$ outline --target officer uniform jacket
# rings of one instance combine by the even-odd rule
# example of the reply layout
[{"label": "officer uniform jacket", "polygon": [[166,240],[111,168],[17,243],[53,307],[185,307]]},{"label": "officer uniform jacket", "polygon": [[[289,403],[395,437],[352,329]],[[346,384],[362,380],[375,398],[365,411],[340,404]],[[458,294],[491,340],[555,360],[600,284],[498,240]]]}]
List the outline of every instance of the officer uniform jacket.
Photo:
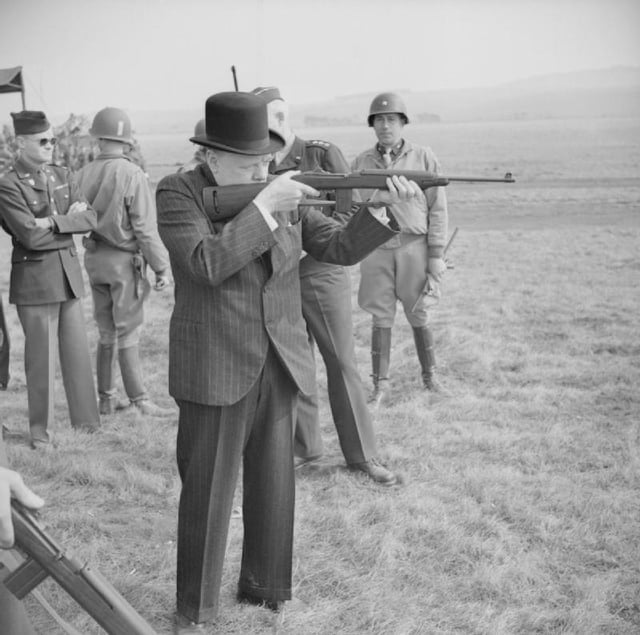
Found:
[{"label": "officer uniform jacket", "polygon": [[[447,237],[448,214],[445,187],[428,188],[424,196],[392,205],[391,209],[399,224],[402,233],[413,234],[427,234],[427,239],[430,257],[442,257]],[[415,145],[405,139],[402,148],[389,166],[385,165],[376,145],[357,156],[352,165],[354,171],[366,169],[414,170],[428,171],[437,174],[440,170],[439,164],[431,148]],[[392,241],[385,247],[394,248],[400,245],[399,241]],[[360,191],[363,197],[368,195],[369,191]]]},{"label": "officer uniform jacket", "polygon": [[[44,166],[42,175],[37,173],[37,166],[19,157],[7,174],[0,179],[0,217],[3,228],[12,236],[13,251],[9,301],[14,304],[33,305],[61,302],[84,295],[82,272],[72,234],[87,232],[95,228],[97,219],[96,212],[92,209],[67,215],[71,203],[85,200],[75,186],[69,182],[68,169],[53,165]],[[54,220],[54,230],[38,228],[34,223],[34,218],[42,218],[52,215]]]},{"label": "officer uniform jacket", "polygon": [[365,209],[355,215],[344,229],[317,209],[307,208],[294,225],[280,218],[278,228],[272,232],[256,206],[251,202],[236,216],[225,223],[213,224],[205,214],[202,199],[202,188],[216,184],[208,165],[204,164],[193,171],[167,176],[158,184],[157,195],[159,234],[169,251],[175,283],[175,304],[170,325],[169,370],[169,392],[176,399],[217,406],[234,404],[246,394],[257,379],[264,365],[269,345],[273,346],[282,364],[300,391],[307,394],[315,389],[315,368],[301,311],[298,263],[302,247],[316,259],[346,265],[354,264],[396,233],[393,219],[388,227],[378,221]]},{"label": "officer uniform jacket", "polygon": [[[280,164],[271,163],[268,171],[276,176],[292,170],[299,170],[303,172],[312,171],[321,171],[339,174],[345,174],[350,172],[349,165],[338,147],[328,142],[320,140],[304,140],[296,136],[294,142],[287,155]],[[350,211],[334,211],[330,215],[341,223],[345,224],[351,215]]]}]

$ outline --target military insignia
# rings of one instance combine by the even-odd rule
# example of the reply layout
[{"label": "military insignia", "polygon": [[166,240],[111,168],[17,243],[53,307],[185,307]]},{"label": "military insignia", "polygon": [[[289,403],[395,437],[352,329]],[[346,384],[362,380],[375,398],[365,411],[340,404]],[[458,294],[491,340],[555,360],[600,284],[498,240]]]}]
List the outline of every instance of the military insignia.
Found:
[{"label": "military insignia", "polygon": [[309,140],[308,145],[319,147],[321,147],[327,149],[330,147],[330,143],[327,142],[322,140]]},{"label": "military insignia", "polygon": [[35,186],[35,182],[33,178],[30,178],[28,181],[29,185],[34,186]]},{"label": "military insignia", "polygon": [[387,106],[389,102],[385,100],[381,102],[382,106]]}]

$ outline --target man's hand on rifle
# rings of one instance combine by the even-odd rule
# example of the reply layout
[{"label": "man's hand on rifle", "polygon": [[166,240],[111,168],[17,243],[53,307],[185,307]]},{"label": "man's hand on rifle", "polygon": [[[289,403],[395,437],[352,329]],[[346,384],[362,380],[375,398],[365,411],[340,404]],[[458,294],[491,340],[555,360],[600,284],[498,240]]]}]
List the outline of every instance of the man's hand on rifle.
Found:
[{"label": "man's hand on rifle", "polygon": [[369,202],[374,203],[381,203],[385,205],[389,205],[412,199],[418,197],[424,196],[424,195],[418,184],[413,181],[409,181],[405,176],[387,177],[386,182],[387,186],[387,190],[376,190],[372,196]]},{"label": "man's hand on rifle", "polygon": [[44,500],[28,488],[24,483],[20,474],[6,468],[0,467],[0,548],[9,548],[13,546],[14,542],[14,532],[11,513],[11,498],[15,498],[25,506],[32,509],[40,509],[44,504]]},{"label": "man's hand on rifle", "polygon": [[318,197],[320,194],[317,190],[305,184],[292,180],[292,176],[300,174],[300,171],[290,171],[279,176],[274,179],[255,197],[254,202],[258,208],[263,209],[271,213],[279,211],[286,212],[296,210],[299,204],[304,197]]}]

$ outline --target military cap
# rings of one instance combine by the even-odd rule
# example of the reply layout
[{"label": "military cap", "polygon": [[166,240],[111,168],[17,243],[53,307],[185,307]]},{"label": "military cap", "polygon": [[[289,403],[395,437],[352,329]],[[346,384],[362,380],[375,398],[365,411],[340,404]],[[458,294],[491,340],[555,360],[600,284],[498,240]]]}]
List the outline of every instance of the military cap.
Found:
[{"label": "military cap", "polygon": [[33,111],[26,110],[16,113],[10,113],[13,120],[14,130],[16,135],[28,135],[40,133],[48,130],[51,126],[44,112],[40,111]]},{"label": "military cap", "polygon": [[275,100],[282,100],[284,101],[282,97],[278,88],[274,86],[268,87],[258,87],[252,90],[252,94],[259,96],[267,104]]}]

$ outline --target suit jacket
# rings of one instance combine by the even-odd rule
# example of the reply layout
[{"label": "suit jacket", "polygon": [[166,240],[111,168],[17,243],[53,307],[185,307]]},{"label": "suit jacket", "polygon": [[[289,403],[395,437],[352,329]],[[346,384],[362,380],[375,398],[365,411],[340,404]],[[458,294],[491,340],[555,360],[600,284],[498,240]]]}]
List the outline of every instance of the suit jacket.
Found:
[{"label": "suit jacket", "polygon": [[[43,168],[44,178],[34,172],[36,167],[19,158],[5,176],[0,179],[0,219],[2,226],[12,237],[13,246],[9,301],[15,304],[34,305],[64,301],[84,294],[82,272],[73,238],[73,233],[84,233],[96,228],[97,217],[94,209],[67,215],[68,209],[73,202],[86,200],[69,181],[67,169],[49,164]],[[54,230],[35,227],[34,218],[41,218],[52,215],[55,223]]]},{"label": "suit jacket", "polygon": [[308,208],[294,225],[283,222],[273,233],[253,202],[227,223],[212,223],[205,214],[202,199],[202,188],[216,183],[206,163],[192,171],[165,177],[157,187],[157,204],[160,235],[169,252],[175,281],[175,304],[170,325],[169,363],[169,392],[174,398],[210,405],[230,405],[241,399],[256,381],[263,367],[269,345],[273,346],[286,370],[301,392],[310,393],[314,389],[315,369],[302,316],[298,268],[302,248],[319,260],[347,265],[354,264],[395,234],[395,230],[380,223],[364,208],[344,228],[317,210]]}]

